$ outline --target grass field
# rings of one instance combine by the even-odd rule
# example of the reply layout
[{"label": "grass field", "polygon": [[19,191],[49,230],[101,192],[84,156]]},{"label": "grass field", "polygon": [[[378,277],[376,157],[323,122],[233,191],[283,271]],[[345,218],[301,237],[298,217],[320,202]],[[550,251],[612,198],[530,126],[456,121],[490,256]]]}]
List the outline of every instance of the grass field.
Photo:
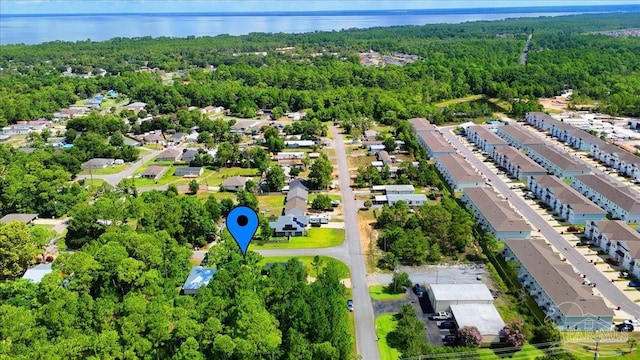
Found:
[{"label": "grass field", "polygon": [[395,300],[403,298],[405,295],[405,293],[393,294],[386,292],[386,285],[374,285],[369,287],[369,293],[372,299],[377,300],[383,301],[388,300]]},{"label": "grass field", "polygon": [[345,237],[345,233],[344,229],[317,228],[313,228],[308,231],[307,236],[296,237],[292,237],[290,242],[287,242],[286,239],[279,240],[273,240],[266,243],[262,243],[258,241],[251,245],[249,249],[252,250],[275,249],[320,248],[330,247],[339,245],[344,242]]},{"label": "grass field", "polygon": [[[341,195],[335,194],[322,194],[324,195],[328,195],[332,201],[335,200],[341,200]],[[308,196],[308,202],[310,205],[313,201],[318,195],[319,194],[313,194]]]},{"label": "grass field", "polygon": [[234,167],[230,168],[221,168],[213,172],[213,174],[207,178],[209,185],[221,185],[222,181],[230,177],[236,176],[255,177],[259,176],[258,170],[254,169],[249,169]]},{"label": "grass field", "polygon": [[400,359],[401,353],[400,351],[394,348],[390,347],[387,341],[387,337],[389,333],[393,332],[397,326],[397,322],[394,318],[394,314],[386,314],[376,317],[375,322],[376,334],[378,338],[378,345],[380,353],[380,360],[395,360]]},{"label": "grass field", "polygon": [[127,169],[129,165],[124,164],[122,165],[112,165],[102,169],[94,169],[90,171],[88,170],[83,170],[78,174],[83,175],[109,175],[116,174]]},{"label": "grass field", "polygon": [[[317,273],[315,268],[311,264],[313,260],[314,256],[302,256],[298,257],[278,256],[268,256],[270,257],[265,257],[260,261],[259,265],[265,265],[266,263],[285,262],[290,259],[295,258],[302,262],[307,269],[309,276],[313,277],[317,277]],[[330,262],[336,265],[338,269],[339,276],[341,279],[350,278],[350,272],[346,264],[336,259],[330,257],[324,256],[320,256],[323,265],[320,267],[322,268],[326,267]]]},{"label": "grass field", "polygon": [[366,155],[364,156],[348,156],[348,164],[349,168],[356,168],[363,167],[365,168],[371,165],[371,162],[376,161],[378,159],[374,156],[370,156]]},{"label": "grass field", "polygon": [[498,360],[506,358],[512,359],[523,360],[533,360],[546,355],[543,351],[529,344],[525,344],[519,352],[511,353],[509,349],[494,349],[478,349],[478,352],[480,359]]},{"label": "grass field", "polygon": [[455,104],[474,101],[481,99],[482,99],[483,95],[470,95],[470,96],[454,99],[449,100],[434,104],[439,107],[444,107]]}]

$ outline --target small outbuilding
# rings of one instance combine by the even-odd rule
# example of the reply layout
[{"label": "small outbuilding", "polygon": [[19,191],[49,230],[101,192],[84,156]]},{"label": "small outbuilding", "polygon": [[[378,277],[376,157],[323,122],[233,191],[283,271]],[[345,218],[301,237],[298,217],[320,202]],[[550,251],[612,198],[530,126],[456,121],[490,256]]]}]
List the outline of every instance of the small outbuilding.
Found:
[{"label": "small outbuilding", "polygon": [[482,343],[488,344],[500,342],[500,331],[504,328],[505,324],[496,308],[493,304],[462,304],[458,305],[451,305],[451,311],[459,328],[467,326],[472,326],[477,328],[483,337]]},{"label": "small outbuilding", "polygon": [[452,305],[471,304],[493,304],[494,299],[491,293],[485,284],[430,284],[427,290],[428,297],[433,307],[435,312],[446,311],[450,311]]},{"label": "small outbuilding", "polygon": [[22,279],[26,279],[34,283],[40,283],[43,277],[48,274],[52,272],[52,264],[40,264],[28,269],[22,277]]},{"label": "small outbuilding", "polygon": [[34,220],[38,219],[38,214],[29,214],[11,213],[13,214],[8,214],[1,218],[0,219],[0,224],[4,224],[15,221],[22,222],[28,225],[32,223]]},{"label": "small outbuilding", "polygon": [[214,276],[216,272],[216,269],[212,269],[201,266],[196,266],[192,268],[192,269],[184,284],[183,283],[182,291],[184,295],[196,295],[199,288],[207,285]]}]

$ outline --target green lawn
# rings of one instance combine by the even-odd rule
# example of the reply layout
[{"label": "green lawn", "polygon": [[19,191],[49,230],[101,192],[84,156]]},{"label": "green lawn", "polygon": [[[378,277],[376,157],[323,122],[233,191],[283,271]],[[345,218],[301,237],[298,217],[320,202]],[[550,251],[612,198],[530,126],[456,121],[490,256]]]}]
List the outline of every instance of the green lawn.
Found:
[{"label": "green lawn", "polygon": [[257,169],[249,169],[234,167],[230,168],[221,168],[213,172],[213,175],[209,176],[207,180],[210,185],[220,185],[224,179],[235,176],[255,177],[259,176]]},{"label": "green lawn", "polygon": [[[341,200],[341,195],[337,194],[322,194],[324,195],[328,195],[332,201],[335,200]],[[319,194],[312,194],[314,195],[309,195],[308,199],[308,203],[311,204],[313,201],[318,195]]]},{"label": "green lawn", "polygon": [[499,348],[495,349],[478,349],[478,353],[480,358],[484,360],[487,359],[496,360],[500,360],[504,358],[514,359],[521,360],[533,360],[546,355],[543,351],[529,344],[525,344],[519,352],[513,353],[507,352],[511,350],[506,350],[502,351]]},{"label": "green lawn", "polygon": [[349,168],[357,168],[362,167],[366,168],[371,165],[371,162],[376,161],[378,159],[374,156],[370,156],[366,155],[364,156],[348,156],[348,164]]},{"label": "green lawn", "polygon": [[[260,261],[259,265],[265,265],[266,263],[285,262],[292,258],[298,259],[304,264],[310,277],[317,277],[317,273],[315,268],[313,268],[311,264],[314,258],[313,256],[290,257],[284,256],[268,256],[270,257],[265,257]],[[323,269],[327,264],[332,263],[336,265],[338,269],[340,279],[350,278],[350,272],[346,264],[336,259],[330,257],[324,256],[319,256],[323,264],[322,267]]]},{"label": "green lawn", "polygon": [[285,239],[274,239],[266,243],[257,241],[250,245],[250,250],[276,249],[321,248],[336,246],[342,244],[345,238],[345,233],[344,229],[317,228],[313,228],[308,230],[307,236],[296,237],[292,237],[290,243]]},{"label": "green lawn", "polygon": [[455,104],[474,101],[481,99],[484,95],[472,95],[464,97],[453,99],[434,104],[439,107],[444,107]]},{"label": "green lawn", "polygon": [[195,196],[199,199],[203,201],[206,201],[210,195],[213,195],[215,199],[219,202],[223,199],[227,198],[231,199],[235,201],[236,199],[236,194],[232,192],[200,192]]},{"label": "green lawn", "polygon": [[261,195],[257,197],[259,204],[259,208],[262,214],[268,217],[281,215],[284,204],[285,195]]},{"label": "green lawn", "polygon": [[112,165],[102,169],[84,170],[83,170],[78,174],[83,175],[108,175],[115,174],[121,172],[125,170],[130,166],[125,164],[124,164],[122,165]]},{"label": "green lawn", "polygon": [[375,320],[375,324],[376,334],[378,338],[378,344],[380,355],[381,360],[395,360],[400,359],[402,353],[398,350],[389,346],[387,339],[388,334],[394,331],[397,326],[397,322],[394,318],[394,314],[385,314],[378,316]]},{"label": "green lawn", "polygon": [[369,287],[369,293],[372,299],[377,300],[385,301],[386,300],[394,300],[403,298],[405,295],[405,293],[395,294],[390,294],[385,291],[387,285],[374,285]]}]

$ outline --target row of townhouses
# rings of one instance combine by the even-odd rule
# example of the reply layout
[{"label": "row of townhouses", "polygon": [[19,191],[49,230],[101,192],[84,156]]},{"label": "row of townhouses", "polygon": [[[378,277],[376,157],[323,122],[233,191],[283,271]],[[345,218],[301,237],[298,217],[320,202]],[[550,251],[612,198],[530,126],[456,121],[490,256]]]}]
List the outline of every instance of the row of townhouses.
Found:
[{"label": "row of townhouses", "polygon": [[506,169],[506,171],[519,180],[524,182],[530,176],[547,175],[547,170],[538,164],[516,148],[509,146],[496,147],[491,154],[495,162],[500,166]]},{"label": "row of townhouses", "polygon": [[591,221],[586,224],[584,233],[591,243],[598,246],[606,252],[631,274],[640,279],[640,234],[631,228],[623,221],[605,220],[599,221]]},{"label": "row of townhouses", "polygon": [[408,120],[412,127],[412,128],[416,135],[418,143],[425,148],[427,155],[431,158],[436,158],[441,155],[450,154],[456,154],[457,152],[455,148],[451,145],[437,129],[437,128],[424,118],[414,118]]},{"label": "row of townhouses", "polygon": [[461,155],[455,154],[445,154],[437,157],[435,165],[444,178],[454,191],[461,191],[466,188],[475,187],[480,187],[485,186],[485,179],[478,173],[471,166]]},{"label": "row of townhouses", "polygon": [[478,222],[486,231],[490,232],[499,240],[503,241],[507,239],[518,239],[522,240],[530,238],[531,232],[531,227],[510,205],[506,199],[500,197],[490,187],[476,187],[474,188],[465,188],[462,200],[474,213]]},{"label": "row of townhouses", "polygon": [[595,331],[600,330],[609,330],[613,321],[614,313],[606,304],[603,299],[592,292],[592,288],[583,284],[571,265],[563,261],[544,240],[534,239],[523,241],[510,239],[505,242],[506,246],[503,252],[506,260],[516,260],[519,264],[519,275],[518,279],[550,320],[554,321],[560,329],[568,331],[577,330]]},{"label": "row of townhouses", "polygon": [[628,223],[637,223],[640,219],[640,194],[632,190],[628,187],[612,179],[605,177],[593,175],[583,175],[574,177],[571,182],[571,186],[610,214],[613,218],[623,220]]},{"label": "row of townhouses", "polygon": [[608,166],[610,166],[624,175],[640,181],[640,157],[637,156],[617,146],[610,144],[587,132],[541,112],[531,112],[526,114],[525,119],[528,123],[539,129],[547,132],[551,135],[566,143],[574,148],[584,151],[589,151],[591,156],[598,161]]},{"label": "row of townhouses", "polygon": [[550,173],[564,179],[571,178],[575,176],[589,174],[591,173],[590,168],[583,162],[575,158],[570,154],[561,150],[554,146],[538,145],[536,146],[531,146],[526,149],[528,156],[543,167]]},{"label": "row of townhouses", "polygon": [[541,176],[530,176],[527,180],[527,188],[550,207],[561,219],[571,224],[586,224],[586,222],[604,220],[606,217],[606,212],[598,206],[564,182],[554,176],[546,175]]},{"label": "row of townhouses", "polygon": [[496,148],[509,146],[507,142],[493,132],[492,132],[490,128],[483,126],[471,126],[466,129],[466,134],[467,138],[478,146],[480,150],[489,154],[492,154]]}]

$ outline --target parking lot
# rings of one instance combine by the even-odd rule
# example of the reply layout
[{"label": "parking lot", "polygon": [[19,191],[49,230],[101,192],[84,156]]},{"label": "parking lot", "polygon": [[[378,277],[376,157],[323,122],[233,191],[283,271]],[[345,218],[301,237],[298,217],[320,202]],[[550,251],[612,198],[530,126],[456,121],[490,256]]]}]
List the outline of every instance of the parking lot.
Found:
[{"label": "parking lot", "polygon": [[[486,271],[483,265],[464,265],[427,265],[415,267],[399,266],[398,271],[408,273],[413,283],[417,283],[426,289],[430,283],[451,283],[464,284],[485,283],[490,289],[494,289],[490,279],[486,275]],[[403,305],[408,304],[412,305],[419,319],[424,323],[425,337],[430,344],[437,345],[443,345],[443,339],[445,335],[455,333],[455,330],[443,329],[438,328],[438,320],[428,320],[430,316],[434,315],[433,308],[429,302],[426,290],[422,297],[417,296],[412,289],[408,289],[404,297],[398,300],[384,301],[372,300],[375,317],[389,313],[397,313]],[[390,283],[392,279],[392,274],[375,274],[369,278],[369,285],[385,285]]]}]

